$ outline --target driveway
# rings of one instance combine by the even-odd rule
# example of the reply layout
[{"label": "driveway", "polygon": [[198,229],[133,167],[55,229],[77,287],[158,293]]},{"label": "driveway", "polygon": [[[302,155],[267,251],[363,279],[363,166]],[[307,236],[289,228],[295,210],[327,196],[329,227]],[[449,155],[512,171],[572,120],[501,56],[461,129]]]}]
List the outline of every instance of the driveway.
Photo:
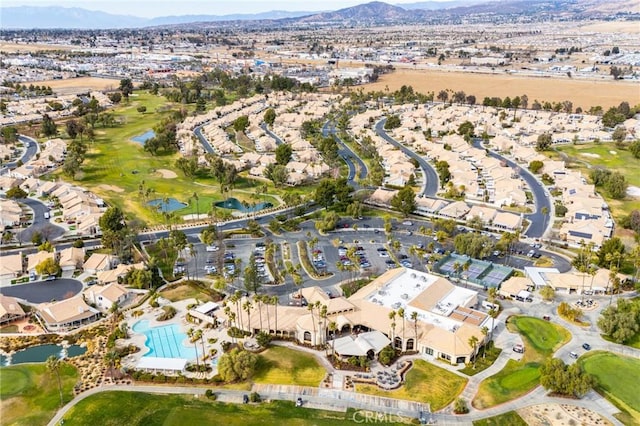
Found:
[{"label": "driveway", "polygon": [[53,300],[60,301],[71,297],[79,293],[82,289],[83,285],[80,281],[73,279],[63,279],[52,281],[41,281],[24,284],[15,285],[8,287],[0,287],[0,294],[26,300],[27,302],[36,304],[39,303],[50,302]]},{"label": "driveway", "polygon": [[44,213],[49,210],[42,202],[30,198],[17,200],[20,202],[30,207],[33,212],[33,222],[28,228],[20,232],[18,236],[18,239],[23,242],[29,242],[35,233],[38,232],[43,236],[43,239],[51,241],[62,236],[66,232],[63,228],[53,224],[49,220],[44,218]]}]

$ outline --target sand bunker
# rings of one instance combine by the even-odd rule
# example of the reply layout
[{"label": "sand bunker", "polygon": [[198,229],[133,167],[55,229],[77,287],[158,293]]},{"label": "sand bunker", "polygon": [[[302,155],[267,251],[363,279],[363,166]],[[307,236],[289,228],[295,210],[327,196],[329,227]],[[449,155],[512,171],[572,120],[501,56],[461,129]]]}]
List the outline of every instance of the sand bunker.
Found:
[{"label": "sand bunker", "polygon": [[168,179],[172,179],[177,178],[177,174],[174,172],[170,170],[164,169],[159,169],[155,171],[160,174],[162,177],[163,178]]},{"label": "sand bunker", "polygon": [[582,425],[610,425],[611,423],[595,412],[586,408],[579,407],[567,404],[542,404],[519,409],[516,411],[528,425],[533,426],[549,425],[553,426]]},{"label": "sand bunker", "polygon": [[591,153],[581,153],[582,156],[592,158],[600,158],[600,156],[599,154]]},{"label": "sand bunker", "polygon": [[640,198],[640,188],[635,186],[629,186],[626,191],[627,195],[631,197]]},{"label": "sand bunker", "polygon": [[117,186],[104,184],[102,184],[98,187],[104,190],[109,191],[120,193],[124,192],[124,189]]},{"label": "sand bunker", "polygon": [[616,151],[610,150],[609,153],[613,155],[615,155],[618,153]]}]

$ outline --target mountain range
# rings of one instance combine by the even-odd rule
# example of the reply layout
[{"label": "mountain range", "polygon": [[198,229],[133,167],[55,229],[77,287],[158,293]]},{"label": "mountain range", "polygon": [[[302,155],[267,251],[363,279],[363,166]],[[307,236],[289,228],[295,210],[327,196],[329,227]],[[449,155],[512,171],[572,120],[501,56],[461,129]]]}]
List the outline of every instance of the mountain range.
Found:
[{"label": "mountain range", "polygon": [[490,16],[513,14],[521,14],[560,13],[586,17],[596,17],[603,4],[616,4],[618,13],[635,12],[633,5],[636,0],[590,0],[503,0],[499,1],[473,0],[451,0],[449,1],[427,1],[392,5],[387,3],[376,1],[334,11],[287,11],[277,10],[256,14],[164,16],[149,19],[128,15],[119,15],[79,8],[69,8],[54,6],[44,7],[24,6],[0,8],[3,29],[48,29],[52,28],[75,29],[109,29],[178,26],[193,23],[220,23],[228,21],[267,22],[274,24],[280,22],[284,24],[339,23],[354,25],[431,22],[474,14],[484,14]]}]

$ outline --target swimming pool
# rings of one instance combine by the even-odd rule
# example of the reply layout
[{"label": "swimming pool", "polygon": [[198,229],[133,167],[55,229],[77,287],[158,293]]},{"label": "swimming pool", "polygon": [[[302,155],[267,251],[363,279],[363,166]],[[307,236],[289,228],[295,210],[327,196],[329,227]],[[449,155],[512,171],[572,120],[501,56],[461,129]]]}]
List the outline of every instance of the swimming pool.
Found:
[{"label": "swimming pool", "polygon": [[145,344],[150,350],[142,356],[145,357],[158,357],[169,358],[192,359],[196,358],[196,352],[193,346],[188,347],[183,344],[187,342],[187,333],[181,332],[177,324],[171,324],[162,326],[150,327],[148,320],[142,320],[135,323],[132,328],[135,333],[144,334],[146,337]]}]

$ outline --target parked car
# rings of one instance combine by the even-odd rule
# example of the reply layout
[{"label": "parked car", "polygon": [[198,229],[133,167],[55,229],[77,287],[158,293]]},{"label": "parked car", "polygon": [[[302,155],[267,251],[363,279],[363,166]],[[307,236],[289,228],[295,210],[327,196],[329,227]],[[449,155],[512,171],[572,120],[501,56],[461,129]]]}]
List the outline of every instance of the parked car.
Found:
[{"label": "parked car", "polygon": [[513,346],[513,351],[517,353],[523,354],[525,350],[524,346],[521,344],[517,344]]},{"label": "parked car", "polygon": [[208,252],[214,252],[219,250],[219,247],[216,245],[207,245],[205,249]]},{"label": "parked car", "polygon": [[414,224],[411,221],[407,220],[401,223],[404,225],[407,226],[411,226]]},{"label": "parked car", "polygon": [[582,345],[583,349],[587,350],[587,351],[591,349],[591,348],[590,344],[586,343],[585,343]]},{"label": "parked car", "polygon": [[577,359],[578,358],[578,354],[576,352],[572,351],[573,352],[570,352],[569,356],[574,359]]}]

